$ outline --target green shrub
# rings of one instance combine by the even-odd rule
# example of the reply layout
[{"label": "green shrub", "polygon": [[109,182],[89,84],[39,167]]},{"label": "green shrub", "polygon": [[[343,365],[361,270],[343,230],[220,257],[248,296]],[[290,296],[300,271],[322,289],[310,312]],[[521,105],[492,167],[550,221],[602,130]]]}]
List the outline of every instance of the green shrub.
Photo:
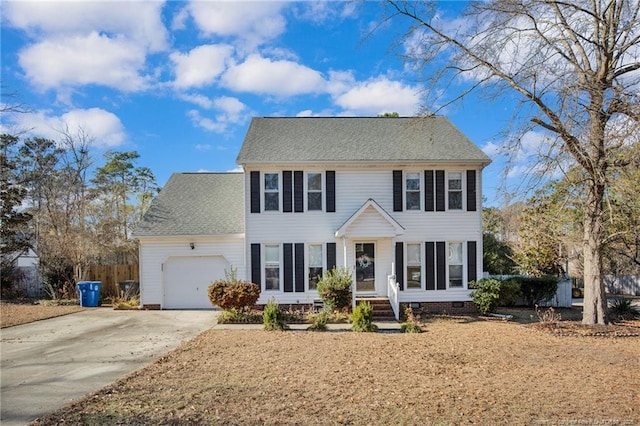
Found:
[{"label": "green shrub", "polygon": [[517,280],[512,279],[508,279],[501,282],[498,302],[498,306],[514,306],[519,301],[522,296],[520,285]]},{"label": "green shrub", "polygon": [[554,277],[517,277],[511,278],[520,284],[520,290],[526,305],[532,307],[542,302],[549,300],[556,294],[557,290],[558,280]]},{"label": "green shrub", "polygon": [[373,308],[370,303],[365,301],[357,305],[353,312],[351,316],[352,327],[353,331],[362,332],[373,332],[377,331],[377,326],[373,322]]},{"label": "green shrub", "polygon": [[208,294],[210,302],[224,310],[246,310],[255,305],[260,295],[260,287],[256,284],[244,281],[223,279],[214,281],[208,288]]},{"label": "green shrub", "polygon": [[308,327],[308,330],[313,331],[327,331],[327,324],[330,318],[330,314],[326,311],[322,311],[314,315],[312,321],[312,325]]},{"label": "green shrub", "polygon": [[633,305],[633,299],[616,298],[611,301],[609,305],[609,314],[613,317],[617,319],[624,320],[628,320],[640,317],[640,309]]},{"label": "green shrub", "polygon": [[351,292],[352,276],[348,269],[344,268],[334,268],[325,272],[324,276],[318,283],[317,288],[319,295],[323,302],[327,311],[332,312],[337,309],[340,310],[350,305],[352,296]]},{"label": "green shrub", "polygon": [[406,319],[401,325],[401,331],[404,333],[422,333],[422,329],[420,325],[416,319],[411,307],[407,307],[404,312]]},{"label": "green shrub", "polygon": [[278,331],[285,330],[288,328],[284,321],[283,315],[279,308],[278,304],[274,300],[269,300],[266,305],[263,314],[263,318],[264,330],[271,331]]},{"label": "green shrub", "polygon": [[259,324],[263,323],[263,314],[259,312],[252,311],[252,312],[241,311],[233,309],[233,310],[224,311],[218,316],[217,321],[220,324]]},{"label": "green shrub", "polygon": [[500,294],[502,283],[500,280],[494,279],[482,279],[474,283],[474,290],[470,295],[481,314],[485,315],[495,310],[499,305]]}]

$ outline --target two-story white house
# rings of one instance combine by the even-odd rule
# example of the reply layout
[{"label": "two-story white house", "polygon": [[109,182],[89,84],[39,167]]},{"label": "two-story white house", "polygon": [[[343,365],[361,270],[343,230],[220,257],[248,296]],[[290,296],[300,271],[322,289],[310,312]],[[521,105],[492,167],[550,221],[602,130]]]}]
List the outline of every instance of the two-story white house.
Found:
[{"label": "two-story white house", "polygon": [[352,272],[356,297],[388,297],[395,303],[411,304],[431,310],[452,312],[473,310],[467,283],[482,276],[481,174],[490,159],[444,117],[417,118],[253,118],[236,161],[245,173],[227,174],[174,174],[158,196],[135,234],[140,241],[141,303],[150,308],[210,308],[206,293],[209,283],[224,276],[224,269],[237,268],[239,277],[261,285],[260,305],[273,298],[280,304],[308,305],[318,299],[316,287],[319,276],[332,267],[346,267]]}]

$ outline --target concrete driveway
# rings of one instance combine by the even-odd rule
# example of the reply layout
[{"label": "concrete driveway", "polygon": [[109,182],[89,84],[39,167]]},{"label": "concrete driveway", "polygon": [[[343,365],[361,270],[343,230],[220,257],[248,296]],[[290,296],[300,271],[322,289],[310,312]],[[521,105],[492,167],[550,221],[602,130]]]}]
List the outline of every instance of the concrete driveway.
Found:
[{"label": "concrete driveway", "polygon": [[122,377],[150,363],[158,356],[164,354],[195,335],[216,325],[217,311],[117,311],[105,308],[94,308],[74,314],[7,328],[1,330],[0,399],[0,422],[3,426],[25,424],[57,409],[91,392],[96,391]]}]

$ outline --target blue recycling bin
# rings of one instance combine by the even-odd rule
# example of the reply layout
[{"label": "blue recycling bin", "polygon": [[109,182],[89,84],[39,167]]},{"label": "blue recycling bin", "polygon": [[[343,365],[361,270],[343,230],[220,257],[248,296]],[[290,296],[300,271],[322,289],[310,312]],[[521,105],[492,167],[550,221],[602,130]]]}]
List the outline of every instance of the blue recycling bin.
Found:
[{"label": "blue recycling bin", "polygon": [[80,306],[85,307],[98,307],[99,305],[101,286],[101,281],[81,281],[77,283],[77,287],[79,292]]}]

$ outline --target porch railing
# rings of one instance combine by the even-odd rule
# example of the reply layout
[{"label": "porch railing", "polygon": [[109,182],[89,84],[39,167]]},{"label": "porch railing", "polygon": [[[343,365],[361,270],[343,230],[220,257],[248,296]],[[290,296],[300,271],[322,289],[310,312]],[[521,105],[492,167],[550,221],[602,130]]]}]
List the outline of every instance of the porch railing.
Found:
[{"label": "porch railing", "polygon": [[394,313],[396,321],[400,320],[399,319],[399,286],[396,280],[396,274],[391,274],[393,275],[388,275],[388,299]]}]

